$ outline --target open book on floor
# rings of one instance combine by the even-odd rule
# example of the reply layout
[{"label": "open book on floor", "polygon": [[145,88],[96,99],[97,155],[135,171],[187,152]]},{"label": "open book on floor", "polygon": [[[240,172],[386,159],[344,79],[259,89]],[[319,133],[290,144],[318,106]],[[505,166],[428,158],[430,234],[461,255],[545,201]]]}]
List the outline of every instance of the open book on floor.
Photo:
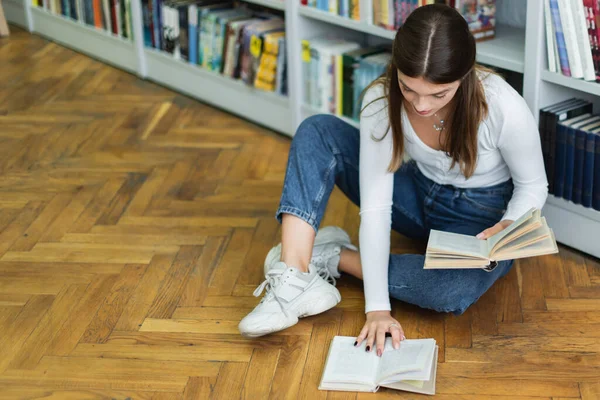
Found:
[{"label": "open book on floor", "polygon": [[553,231],[548,226],[539,209],[532,208],[516,221],[500,232],[483,241],[474,236],[431,230],[426,252],[424,269],[485,268],[498,261],[507,260],[558,253],[558,249]]},{"label": "open book on floor", "polygon": [[391,337],[386,338],[382,357],[378,357],[374,348],[369,352],[365,352],[366,340],[354,348],[355,337],[336,336],[332,339],[319,388],[321,390],[370,392],[376,392],[381,387],[426,394],[435,395],[435,385],[437,366],[438,347],[434,339],[407,339],[402,341],[398,350],[393,348]]}]

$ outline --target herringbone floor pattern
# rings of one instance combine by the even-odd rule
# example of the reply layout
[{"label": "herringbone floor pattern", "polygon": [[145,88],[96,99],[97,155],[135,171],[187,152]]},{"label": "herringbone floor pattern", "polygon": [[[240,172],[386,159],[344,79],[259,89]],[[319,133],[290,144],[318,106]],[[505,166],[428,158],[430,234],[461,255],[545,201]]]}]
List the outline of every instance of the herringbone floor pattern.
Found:
[{"label": "herringbone floor pattern", "polygon": [[[290,140],[17,29],[12,36],[0,42],[0,399],[255,399],[278,398],[297,399],[421,398],[425,397],[383,389],[377,395],[317,391],[328,344],[334,335],[357,336],[365,321],[362,282],[346,274],[338,285],[344,299],[335,309],[303,320],[285,331],[254,340],[244,339],[237,330],[237,323],[260,301],[251,294],[262,281],[262,261],[281,233],[273,216],[280,197]],[[473,400],[600,399],[600,262],[561,247],[560,255],[523,260],[460,318],[428,311],[393,300],[394,314],[402,323],[408,338],[434,337],[441,346],[436,398]],[[351,233],[356,244],[359,211],[337,190],[332,196],[323,225],[341,225]],[[413,251],[422,247],[395,234],[394,251]]]}]

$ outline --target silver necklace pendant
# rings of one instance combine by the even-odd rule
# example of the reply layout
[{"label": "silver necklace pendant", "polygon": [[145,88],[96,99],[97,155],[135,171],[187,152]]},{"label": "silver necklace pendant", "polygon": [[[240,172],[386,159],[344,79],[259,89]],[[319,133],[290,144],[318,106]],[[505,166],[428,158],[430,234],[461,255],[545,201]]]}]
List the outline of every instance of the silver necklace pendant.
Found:
[{"label": "silver necklace pendant", "polygon": [[444,128],[444,120],[440,120],[440,125],[433,123],[433,126],[435,130],[439,132],[443,130]]}]

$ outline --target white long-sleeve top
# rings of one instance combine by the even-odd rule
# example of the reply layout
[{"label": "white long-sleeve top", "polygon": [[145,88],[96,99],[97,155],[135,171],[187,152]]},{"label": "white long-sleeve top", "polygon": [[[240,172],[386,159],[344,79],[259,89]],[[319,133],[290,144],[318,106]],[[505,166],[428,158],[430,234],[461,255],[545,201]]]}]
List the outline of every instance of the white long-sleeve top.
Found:
[{"label": "white long-sleeve top", "polygon": [[[490,75],[482,79],[488,107],[488,115],[479,126],[477,162],[474,174],[467,180],[461,172],[458,164],[450,170],[451,160],[444,152],[435,150],[423,143],[414,131],[403,108],[402,111],[405,151],[426,177],[440,184],[448,184],[460,188],[477,188],[500,184],[512,177],[514,185],[513,194],[502,219],[515,220],[532,207],[542,208],[547,198],[548,186],[541,149],[539,133],[535,120],[523,98],[506,82],[498,75]],[[361,114],[360,125],[360,143],[359,176],[361,204],[359,238],[366,306],[365,312],[377,310],[391,310],[388,286],[388,273],[390,250],[391,220],[394,174],[387,171],[392,157],[392,135],[390,130],[382,141],[374,141],[371,136],[381,138],[388,128],[388,113],[387,102],[384,98],[369,105]],[[368,90],[363,99],[363,107],[384,94],[383,86],[378,85]]]}]

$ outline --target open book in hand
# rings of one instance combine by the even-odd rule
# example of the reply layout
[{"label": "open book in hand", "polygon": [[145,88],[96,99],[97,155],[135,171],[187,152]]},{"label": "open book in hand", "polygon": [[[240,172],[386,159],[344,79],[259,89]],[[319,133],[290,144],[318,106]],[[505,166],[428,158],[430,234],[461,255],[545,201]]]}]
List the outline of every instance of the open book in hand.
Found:
[{"label": "open book in hand", "polygon": [[398,349],[393,348],[391,337],[387,337],[381,358],[377,355],[375,349],[365,352],[366,340],[354,348],[355,337],[335,336],[332,340],[319,387],[320,390],[375,392],[381,387],[426,394],[435,394],[435,385],[437,366],[438,347],[434,339],[408,339],[401,341]]},{"label": "open book in hand", "polygon": [[489,269],[490,264],[494,264],[498,261],[537,256],[547,254],[558,253],[558,249],[553,231],[548,226],[539,209],[532,208],[516,221],[503,230],[485,240],[480,240],[473,236],[459,234],[434,230],[431,231],[427,247],[424,269],[482,268]]}]

